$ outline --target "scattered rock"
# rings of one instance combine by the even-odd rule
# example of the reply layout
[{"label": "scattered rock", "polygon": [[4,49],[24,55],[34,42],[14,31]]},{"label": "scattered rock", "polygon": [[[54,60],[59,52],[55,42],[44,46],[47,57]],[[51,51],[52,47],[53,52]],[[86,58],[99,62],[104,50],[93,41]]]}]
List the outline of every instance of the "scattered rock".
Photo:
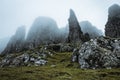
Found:
[{"label": "scattered rock", "polygon": [[35,66],[45,65],[47,62],[46,60],[41,60],[43,59],[35,61]]},{"label": "scattered rock", "polygon": [[55,65],[51,65],[52,68],[55,68],[57,66]]},{"label": "scattered rock", "polygon": [[60,52],[72,52],[74,48],[72,45],[68,44],[61,44],[61,47]]},{"label": "scattered rock", "polygon": [[78,51],[80,50],[75,48],[73,51],[72,57],[71,61],[74,62],[78,62]]},{"label": "scattered rock", "polygon": [[48,51],[44,48],[39,49],[41,50],[37,50],[29,52],[26,51],[25,53],[15,53],[17,54],[16,56],[13,52],[13,54],[9,54],[3,57],[2,61],[0,63],[0,67],[12,67],[27,66],[33,66],[31,65],[40,66],[44,65],[49,61],[45,60],[47,59],[47,56],[52,56],[53,53]]}]

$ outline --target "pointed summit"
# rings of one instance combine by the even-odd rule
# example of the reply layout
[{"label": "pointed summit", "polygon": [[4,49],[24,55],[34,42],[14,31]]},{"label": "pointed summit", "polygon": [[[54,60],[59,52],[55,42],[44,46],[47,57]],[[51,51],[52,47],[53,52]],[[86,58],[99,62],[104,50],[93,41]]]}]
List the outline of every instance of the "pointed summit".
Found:
[{"label": "pointed summit", "polygon": [[73,10],[71,9],[70,8],[70,13],[69,20],[76,21],[77,21],[76,15],[75,14]]},{"label": "pointed summit", "polygon": [[20,26],[22,27],[19,27],[16,31],[15,35],[12,36],[7,45],[3,52],[1,54],[13,53],[22,51],[24,47],[25,35],[26,31],[25,26]]},{"label": "pointed summit", "polygon": [[109,9],[108,14],[108,20],[105,26],[105,35],[112,38],[120,38],[120,6],[116,4],[112,5]]},{"label": "pointed summit", "polygon": [[71,8],[70,11],[70,15],[68,20],[69,24],[69,29],[68,42],[72,42],[81,41],[83,35],[83,31],[82,33],[81,28],[75,14],[73,10]]}]

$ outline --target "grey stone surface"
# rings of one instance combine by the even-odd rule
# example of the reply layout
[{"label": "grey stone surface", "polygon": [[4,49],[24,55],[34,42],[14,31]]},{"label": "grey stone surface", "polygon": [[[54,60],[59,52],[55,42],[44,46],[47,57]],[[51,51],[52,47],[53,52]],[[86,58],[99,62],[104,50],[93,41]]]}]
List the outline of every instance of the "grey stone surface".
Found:
[{"label": "grey stone surface", "polygon": [[25,26],[22,26],[18,28],[15,34],[15,35],[12,36],[7,45],[3,52],[0,54],[5,54],[14,52],[18,52],[22,51],[24,47],[25,37],[25,32],[26,34],[25,30]]},{"label": "grey stone surface", "polygon": [[82,32],[79,24],[75,14],[73,10],[71,8],[70,13],[70,15],[68,20],[69,24],[69,29],[68,42],[72,42],[81,41],[81,40],[83,36],[83,32]]},{"label": "grey stone surface", "polygon": [[[72,56],[73,60],[71,61],[76,62],[74,61],[78,60],[78,64],[79,62],[81,68],[90,68],[94,69],[99,68],[109,68],[116,67],[120,67],[120,40],[118,39],[108,39],[104,37],[100,37],[96,39],[92,39],[89,41],[84,43],[80,49],[78,50],[80,51],[75,52],[77,51],[73,51],[73,58]],[[77,60],[76,58],[77,56]]]},{"label": "grey stone surface", "polygon": [[105,26],[105,35],[109,37],[116,38],[120,38],[120,6],[116,4],[112,5],[109,9],[109,14],[108,12],[109,16],[108,14],[108,20]]}]

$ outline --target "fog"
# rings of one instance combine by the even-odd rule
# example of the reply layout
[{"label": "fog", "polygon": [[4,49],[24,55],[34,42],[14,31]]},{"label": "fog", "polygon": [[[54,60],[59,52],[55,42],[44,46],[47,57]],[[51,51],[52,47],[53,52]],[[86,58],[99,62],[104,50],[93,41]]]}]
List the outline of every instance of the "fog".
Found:
[{"label": "fog", "polygon": [[[15,34],[11,37],[9,41],[5,40],[5,39],[1,41],[2,43],[0,47],[0,48],[2,52],[5,47],[5,49],[3,53],[11,52],[11,50],[14,51],[21,51],[23,47],[24,48],[29,48],[29,46],[33,47],[37,47],[41,44],[59,43],[63,43],[66,42],[66,41],[68,37],[69,32],[69,28],[68,24],[67,26],[62,28],[58,28],[58,26],[55,20],[49,17],[45,17],[41,16],[37,18],[36,18],[32,25],[31,26],[27,34],[26,31],[25,26],[21,26],[17,29]],[[88,21],[84,21],[80,22],[80,27],[81,29],[84,34],[87,33],[90,35],[90,38],[93,38],[103,35],[102,31],[98,29],[94,26]],[[74,16],[73,19],[74,21]],[[26,35],[26,39],[25,37]],[[6,45],[7,43],[7,47]]]},{"label": "fog", "polygon": [[[7,44],[3,49],[1,53],[1,54],[5,54],[9,52],[13,51],[13,52],[17,50],[18,51],[19,51],[23,48],[25,40],[26,31],[25,26],[22,26],[18,27],[18,28],[13,36],[11,36],[8,42],[2,41],[5,43],[2,45],[1,46],[1,47],[4,46],[4,44]],[[22,48],[21,49],[21,47],[22,47]]]},{"label": "fog", "polygon": [[59,32],[58,31],[58,27],[56,21],[51,18],[47,17],[40,17],[36,18],[31,27],[29,31],[28,32],[27,39],[25,40],[31,43],[36,43],[35,46],[39,45],[41,43],[47,43],[49,41],[55,41],[56,37],[57,37]]},{"label": "fog", "polygon": [[2,52],[7,45],[8,42],[10,38],[8,37],[6,38],[0,39],[0,54]]},{"label": "fog", "polygon": [[120,6],[117,4],[115,4],[110,7],[108,13],[109,11],[109,17],[120,17]]},{"label": "fog", "polygon": [[108,10],[109,6],[113,5],[114,3],[119,4],[120,4],[120,0],[85,0],[0,0],[0,39],[6,37],[13,35],[18,27],[22,25],[25,25],[28,31],[34,20],[39,16],[47,16],[53,18],[57,23],[59,28],[60,27],[64,27],[68,22],[67,20],[69,16],[69,9],[72,8],[76,14],[79,21],[84,21],[88,20],[89,21],[94,25],[96,26],[103,31],[104,31],[104,26],[107,20]]},{"label": "fog", "polygon": [[[101,29],[104,34],[104,25],[106,24],[108,16],[108,9],[109,9],[109,13],[113,16],[117,14],[114,14],[110,11],[114,11],[118,14],[119,13],[118,9],[119,11],[118,5],[113,5],[114,4],[119,4],[120,6],[120,1],[118,0],[91,0],[93,1],[87,0],[0,0],[0,50],[1,52],[8,42],[11,36],[15,36],[14,35],[19,26],[24,25],[26,26],[26,33],[29,33],[28,31],[30,31],[30,28],[36,24],[38,25],[36,19],[39,16],[46,16],[51,18],[52,24],[55,26],[50,30],[55,34],[59,35],[63,41],[67,37],[68,33],[68,29],[69,28],[65,27],[68,23],[69,11],[71,9],[73,9],[76,14],[77,18],[79,22],[86,21],[90,21],[90,25],[88,22],[87,25],[92,26],[94,26],[98,27],[96,28],[92,27],[95,32],[97,28],[99,30],[96,31],[99,31],[102,35],[101,31]],[[112,5],[117,9],[115,10],[112,8],[108,8]],[[85,26],[87,24],[84,24],[80,23],[80,24]],[[81,30],[86,30],[84,26],[84,28]],[[46,22],[45,24],[47,25]],[[42,36],[44,37],[43,34]],[[86,32],[88,31],[84,31]],[[27,34],[26,35],[27,38]]]},{"label": "fog", "polygon": [[93,25],[88,21],[84,21],[80,22],[81,29],[85,35],[85,33],[89,33],[89,35],[91,38],[95,38],[99,36],[104,35],[102,31],[103,30],[98,29],[97,27]]}]

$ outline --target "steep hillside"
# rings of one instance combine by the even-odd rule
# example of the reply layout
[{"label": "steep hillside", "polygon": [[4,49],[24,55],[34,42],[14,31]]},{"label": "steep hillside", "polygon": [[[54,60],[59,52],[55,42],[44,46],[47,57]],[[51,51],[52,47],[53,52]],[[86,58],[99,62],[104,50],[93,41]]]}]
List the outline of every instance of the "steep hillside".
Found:
[{"label": "steep hillside", "polygon": [[72,63],[70,62],[71,52],[65,52],[63,53],[57,53],[51,57],[47,58],[48,60],[48,64],[44,66],[39,66],[24,67],[8,68],[0,68],[0,79],[3,80],[119,80],[120,78],[120,69],[111,69],[107,70],[105,69],[89,70],[83,70],[79,69],[79,67],[77,63]]}]

